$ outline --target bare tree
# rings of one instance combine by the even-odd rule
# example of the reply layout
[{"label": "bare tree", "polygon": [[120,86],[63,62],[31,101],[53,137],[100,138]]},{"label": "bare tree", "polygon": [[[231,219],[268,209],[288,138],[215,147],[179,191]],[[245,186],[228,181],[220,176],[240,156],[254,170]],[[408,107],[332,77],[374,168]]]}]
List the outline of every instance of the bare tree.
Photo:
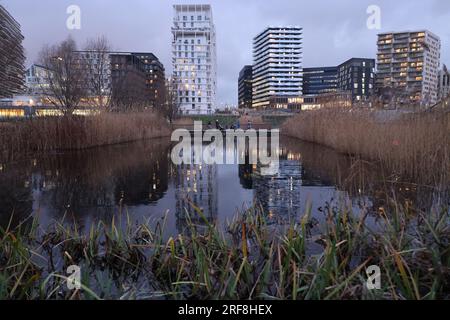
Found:
[{"label": "bare tree", "polygon": [[148,108],[148,101],[145,88],[145,80],[141,79],[135,72],[127,70],[121,70],[119,76],[113,77],[112,84],[111,107],[110,106],[111,111],[129,112],[130,111],[142,111]]},{"label": "bare tree", "polygon": [[86,82],[87,90],[92,99],[88,101],[94,106],[103,109],[110,108],[111,104],[111,98],[112,92],[110,76],[111,74],[111,68],[110,53],[112,48],[108,40],[104,35],[99,37],[88,40],[84,49],[89,57],[85,58],[86,78]]},{"label": "bare tree", "polygon": [[111,54],[111,65],[112,63],[111,74],[112,93],[111,100],[111,109],[115,111],[125,111],[144,110],[150,107],[149,102],[148,91],[146,85],[146,76],[145,72],[142,68],[141,62],[138,57],[132,54],[119,54]]},{"label": "bare tree", "polygon": [[171,124],[174,119],[179,113],[180,109],[180,105],[179,98],[177,92],[177,84],[178,78],[170,78],[166,80],[165,97],[165,101],[164,108],[161,110],[164,116],[168,119]]},{"label": "bare tree", "polygon": [[45,81],[48,85],[48,89],[45,97],[56,107],[62,111],[64,115],[71,115],[80,102],[81,98],[85,95],[84,84],[83,71],[80,63],[79,56],[76,52],[77,48],[75,41],[70,37],[58,44],[51,46],[45,46],[40,53],[40,64],[52,72],[47,72]]}]

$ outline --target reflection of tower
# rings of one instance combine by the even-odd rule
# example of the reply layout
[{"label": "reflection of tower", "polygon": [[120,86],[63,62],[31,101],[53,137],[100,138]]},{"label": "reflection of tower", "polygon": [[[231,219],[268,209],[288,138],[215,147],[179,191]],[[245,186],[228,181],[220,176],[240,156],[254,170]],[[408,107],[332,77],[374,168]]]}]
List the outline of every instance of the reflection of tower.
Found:
[{"label": "reflection of tower", "polygon": [[[17,166],[5,167],[0,163],[0,227],[6,229],[9,224],[11,223],[10,227],[13,228],[26,219],[32,212],[32,193],[31,174],[28,167]],[[27,224],[32,221],[29,219]]]},{"label": "reflection of tower", "polygon": [[279,169],[278,174],[266,176],[261,175],[260,166],[257,167],[254,177],[254,192],[256,201],[269,215],[274,217],[278,220],[282,220],[286,221],[298,214],[301,208],[300,195],[300,189],[302,182],[302,168],[297,155],[292,154],[281,150],[279,161]]},{"label": "reflection of tower", "polygon": [[183,164],[177,167],[177,172],[175,180],[176,188],[176,207],[177,227],[180,233],[185,230],[188,216],[193,223],[200,225],[204,224],[204,217],[210,224],[216,220],[218,208],[218,204],[217,169],[217,165],[203,165]]},{"label": "reflection of tower", "polygon": [[245,164],[239,164],[239,174],[240,182],[241,186],[245,189],[252,189],[253,187],[253,181],[252,176],[254,169],[254,165],[250,163],[249,158],[248,149],[245,154]]},{"label": "reflection of tower", "polygon": [[116,177],[116,185],[115,190],[117,199],[122,199],[123,203],[127,205],[135,205],[155,203],[164,196],[168,188],[168,177],[169,173],[167,156],[169,153],[166,147],[156,150],[148,151],[145,160],[120,172]]}]

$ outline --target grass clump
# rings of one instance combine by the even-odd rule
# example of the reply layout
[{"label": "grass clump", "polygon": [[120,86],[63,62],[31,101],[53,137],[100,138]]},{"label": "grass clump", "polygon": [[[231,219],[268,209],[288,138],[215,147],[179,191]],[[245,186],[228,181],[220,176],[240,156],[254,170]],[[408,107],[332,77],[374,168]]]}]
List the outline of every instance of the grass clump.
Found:
[{"label": "grass clump", "polygon": [[[185,233],[170,237],[165,236],[165,219],[139,224],[132,222],[129,216],[120,213],[107,222],[102,221],[83,229],[72,221],[56,222],[45,228],[39,226],[37,219],[14,228],[8,227],[0,231],[0,299],[252,299],[450,299],[450,230],[449,209],[444,207],[427,213],[413,212],[396,204],[390,212],[380,212],[378,231],[374,231],[366,222],[368,214],[364,212],[356,217],[346,205],[324,209],[325,223],[317,225],[308,211],[298,222],[282,227],[270,224],[270,219],[258,206],[236,216],[223,231],[205,219],[187,219],[188,223]],[[366,268],[371,265],[378,265],[382,273],[382,289],[370,291],[366,287]],[[76,264],[82,269],[82,289],[73,291],[67,288],[67,267]],[[202,212],[197,209],[197,214],[202,218]]]}]

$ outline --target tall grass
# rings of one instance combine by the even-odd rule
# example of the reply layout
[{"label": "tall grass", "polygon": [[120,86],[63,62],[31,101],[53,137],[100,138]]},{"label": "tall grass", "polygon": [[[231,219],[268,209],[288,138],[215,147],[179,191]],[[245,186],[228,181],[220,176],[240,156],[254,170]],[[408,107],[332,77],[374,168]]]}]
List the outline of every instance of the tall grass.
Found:
[{"label": "tall grass", "polygon": [[[339,208],[324,209],[325,223],[314,227],[310,209],[296,223],[277,229],[267,223],[266,215],[258,206],[244,212],[227,224],[226,233],[220,228],[209,223],[200,210],[196,210],[197,217],[187,217],[188,229],[186,233],[168,238],[164,236],[165,220],[136,225],[123,210],[106,222],[101,221],[85,229],[70,221],[57,222],[47,229],[41,230],[36,219],[29,224],[0,230],[0,299],[95,299],[99,298],[124,299],[164,298],[169,299],[443,299],[450,299],[450,249],[449,208],[445,207],[429,212],[414,213],[394,202],[391,210],[380,213],[382,232],[373,232],[366,222],[367,214],[355,215],[344,202]],[[66,286],[66,267],[75,264],[82,266],[82,289],[71,291]],[[380,267],[382,274],[381,289],[371,291],[366,288],[366,267],[376,264]],[[312,254],[309,249],[313,242],[322,248]],[[318,228],[321,232],[311,236],[312,228]],[[199,226],[192,221],[203,221]]]},{"label": "tall grass", "polygon": [[408,175],[425,182],[435,184],[448,183],[450,168],[450,112],[432,112],[398,115],[391,119],[375,112],[361,110],[333,109],[320,110],[303,112],[283,124],[282,133],[300,139],[328,146],[342,153],[353,155],[368,160],[379,161],[387,171],[388,174]]},{"label": "tall grass", "polygon": [[20,155],[37,152],[61,150],[74,150],[133,141],[170,135],[170,131],[166,121],[161,116],[151,112],[138,112],[134,113],[102,113],[98,115],[86,117],[74,116],[37,118],[9,123],[0,124],[0,156],[4,159],[12,159]]}]

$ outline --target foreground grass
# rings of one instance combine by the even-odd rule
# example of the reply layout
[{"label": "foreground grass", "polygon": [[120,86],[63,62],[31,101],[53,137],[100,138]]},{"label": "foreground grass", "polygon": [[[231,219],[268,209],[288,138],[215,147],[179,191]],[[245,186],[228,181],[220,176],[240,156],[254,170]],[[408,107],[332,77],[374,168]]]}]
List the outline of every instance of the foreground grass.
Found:
[{"label": "foreground grass", "polygon": [[[241,214],[228,224],[225,233],[208,223],[199,209],[196,217],[188,218],[186,232],[170,238],[164,237],[165,219],[136,225],[126,214],[120,213],[106,222],[101,222],[84,230],[73,221],[63,221],[41,229],[37,219],[14,228],[8,227],[0,231],[0,299],[260,299],[450,299],[450,220],[448,207],[425,213],[401,207],[394,202],[392,212],[380,211],[381,230],[375,232],[366,225],[366,212],[357,217],[344,205],[338,208],[327,208],[324,212],[326,219],[324,225],[316,226],[308,211],[296,224],[281,228],[270,225],[270,219],[256,207]],[[366,267],[378,264],[382,273],[382,289],[370,291],[366,289]],[[67,266],[77,264],[82,270],[82,289],[73,291],[67,289]],[[310,249],[313,244],[322,248],[312,255]]]},{"label": "foreground grass", "polygon": [[67,150],[76,150],[105,145],[109,145],[165,136],[170,136],[170,130],[165,120],[157,114],[152,112],[131,112],[129,113],[102,113],[98,115],[86,117],[79,116],[51,117],[37,118],[3,124],[0,128],[0,159],[11,160],[29,154],[40,152]]},{"label": "foreground grass", "polygon": [[386,172],[409,176],[422,183],[433,185],[446,185],[450,180],[450,112],[441,111],[407,114],[390,119],[385,114],[364,110],[332,109],[319,110],[303,112],[286,122],[281,130],[284,134],[307,141],[324,145],[332,148],[342,153],[360,157],[367,160],[379,162]]}]

